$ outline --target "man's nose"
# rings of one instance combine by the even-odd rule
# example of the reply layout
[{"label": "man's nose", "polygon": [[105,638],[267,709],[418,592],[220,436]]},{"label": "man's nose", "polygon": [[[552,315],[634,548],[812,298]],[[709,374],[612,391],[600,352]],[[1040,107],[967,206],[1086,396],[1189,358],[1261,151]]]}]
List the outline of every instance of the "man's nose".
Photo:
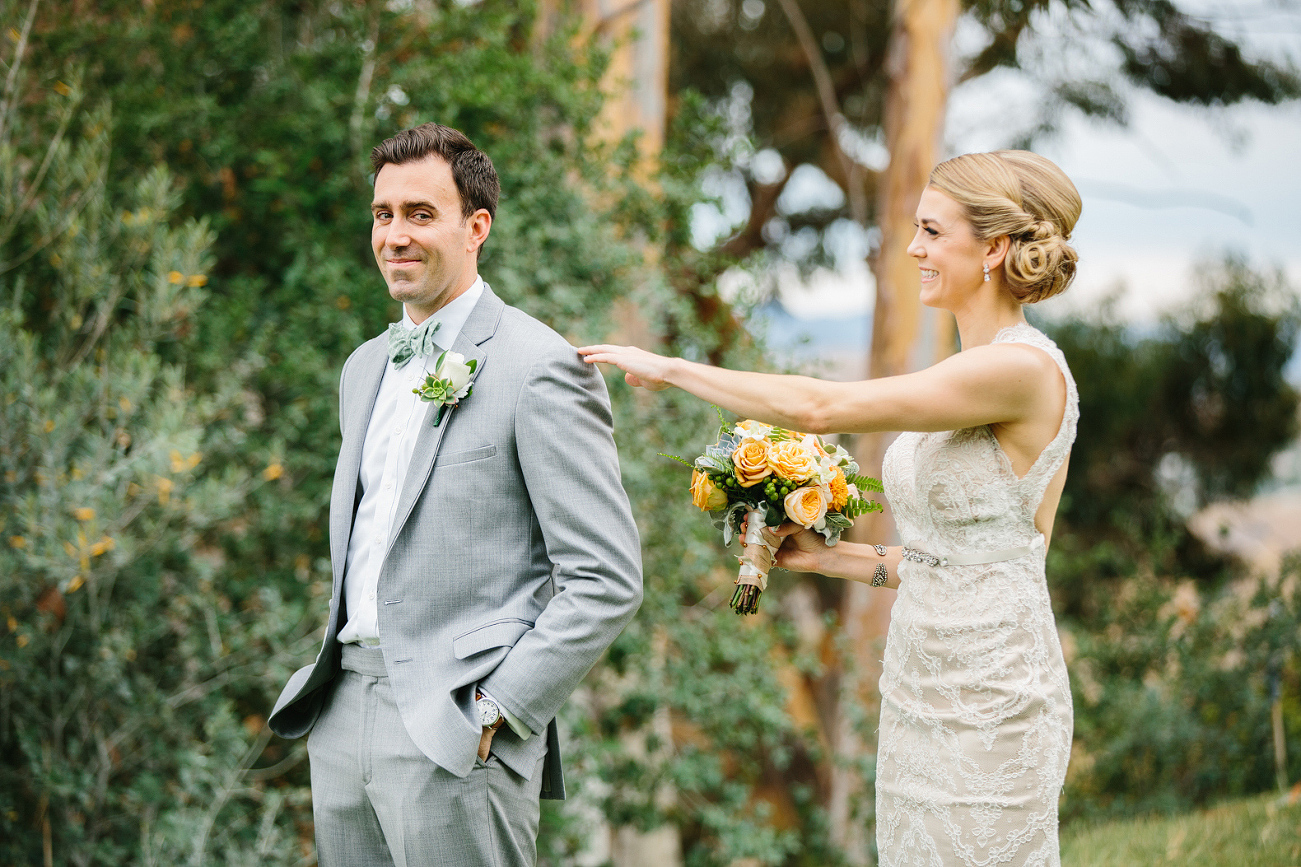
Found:
[{"label": "man's nose", "polygon": [[406,224],[396,219],[389,227],[388,231],[385,237],[385,246],[394,249],[402,248],[409,245],[410,241],[410,236]]}]

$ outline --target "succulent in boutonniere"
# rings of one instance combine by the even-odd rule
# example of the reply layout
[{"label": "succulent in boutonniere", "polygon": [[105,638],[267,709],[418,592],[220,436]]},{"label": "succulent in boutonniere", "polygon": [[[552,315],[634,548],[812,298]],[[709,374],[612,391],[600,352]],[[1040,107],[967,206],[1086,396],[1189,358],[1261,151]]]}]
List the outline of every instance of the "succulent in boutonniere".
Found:
[{"label": "succulent in boutonniere", "polygon": [[447,407],[457,405],[461,400],[471,394],[473,386],[473,377],[479,362],[474,358],[467,362],[464,356],[456,352],[446,351],[439,356],[432,373],[427,375],[423,384],[412,390],[424,401],[435,403],[437,408],[434,420],[435,426],[440,422],[444,411]]}]

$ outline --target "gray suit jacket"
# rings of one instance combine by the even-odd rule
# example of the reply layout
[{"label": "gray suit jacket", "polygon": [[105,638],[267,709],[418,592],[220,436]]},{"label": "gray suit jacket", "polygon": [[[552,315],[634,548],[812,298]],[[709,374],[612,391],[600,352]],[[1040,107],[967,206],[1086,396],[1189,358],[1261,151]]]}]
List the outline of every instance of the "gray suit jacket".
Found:
[{"label": "gray suit jacket", "polygon": [[[542,797],[565,797],[554,719],[562,704],[638,609],[642,595],[639,539],[620,477],[607,393],[601,376],[562,337],[485,289],[452,349],[478,361],[473,393],[434,424],[431,410],[417,439],[379,579],[378,624],[385,663],[404,724],[415,743],[433,762],[462,778],[472,770],[480,735],[472,692],[476,683],[539,734],[523,742],[506,726],[493,738],[493,754],[518,773],[530,778],[543,749],[548,748]],[[345,558],[360,492],[358,483],[364,437],[388,356],[383,335],[358,347],[345,364],[340,383],[340,417],[343,439],[332,491],[330,525],[333,590],[324,642],[315,662],[295,672],[282,692],[268,721],[273,731],[289,739],[305,735],[313,726],[329,683],[339,670],[338,631],[346,621],[343,587]]]}]

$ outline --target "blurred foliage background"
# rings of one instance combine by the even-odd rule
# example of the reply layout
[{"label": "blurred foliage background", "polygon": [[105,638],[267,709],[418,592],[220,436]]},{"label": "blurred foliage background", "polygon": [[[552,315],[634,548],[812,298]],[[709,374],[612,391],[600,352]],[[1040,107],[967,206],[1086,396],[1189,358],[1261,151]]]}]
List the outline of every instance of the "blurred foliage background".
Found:
[{"label": "blurred foliage background", "polygon": [[[745,328],[747,310],[720,298],[717,279],[730,268],[765,269],[792,231],[874,221],[875,172],[847,166],[791,26],[755,2],[673,3],[668,129],[651,168],[635,135],[611,138],[601,127],[613,43],[594,37],[577,4],[192,0],[2,0],[0,118],[0,753],[0,860],[19,864],[314,864],[305,746],[271,737],[264,718],[287,675],[316,651],[329,584],[325,509],[337,447],[337,374],[346,354],[397,316],[367,250],[368,148],[391,132],[432,118],[465,131],[500,167],[503,202],[480,268],[497,292],[579,343],[625,334],[666,351],[734,366],[772,368],[775,363]],[[1189,510],[1216,498],[1249,496],[1268,476],[1271,456],[1296,441],[1298,394],[1283,376],[1301,327],[1295,287],[1253,264],[1231,258],[1206,270],[1199,302],[1152,333],[1138,334],[1108,315],[1048,324],[1080,381],[1082,420],[1048,571],[1076,692],[1076,749],[1062,812],[1067,821],[1142,811],[1170,811],[1277,786],[1272,720],[1281,708],[1286,780],[1301,779],[1301,559],[1260,580],[1189,534]],[[574,797],[544,806],[542,864],[830,865],[871,861],[871,754],[837,754],[820,701],[837,695],[837,719],[871,743],[874,711],[850,692],[854,637],[839,620],[840,583],[816,576],[780,581],[763,616],[742,621],[725,608],[732,568],[711,526],[690,507],[681,470],[658,453],[688,454],[713,432],[714,411],[683,394],[636,395],[611,380],[625,480],[642,533],[648,593],[642,611],[563,712]],[[1079,79],[1045,76],[1045,130],[1066,110],[1125,120],[1120,80],[1201,105],[1296,96],[1295,71],[1244,52],[1167,3],[1114,2],[1123,65]],[[889,3],[792,4],[823,33],[822,59],[853,136],[879,140],[886,86]],[[963,75],[1024,62],[1016,49],[1049,1],[964,4],[989,41]],[[743,179],[751,216],[709,250],[692,244],[691,215],[720,173]],[[779,193],[800,164],[818,165],[846,191],[842,207],[777,214]],[[833,804],[837,773],[864,782],[846,807]],[[760,172],[752,157],[767,148],[782,154],[781,174]]]}]

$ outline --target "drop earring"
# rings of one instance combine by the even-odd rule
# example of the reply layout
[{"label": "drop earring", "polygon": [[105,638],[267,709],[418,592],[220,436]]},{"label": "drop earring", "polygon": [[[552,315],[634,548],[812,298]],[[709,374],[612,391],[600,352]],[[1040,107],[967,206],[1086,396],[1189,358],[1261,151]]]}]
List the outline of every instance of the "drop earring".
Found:
[{"label": "drop earring", "polygon": [[989,265],[984,263],[983,268],[983,278],[984,282],[990,282],[991,279]]}]

